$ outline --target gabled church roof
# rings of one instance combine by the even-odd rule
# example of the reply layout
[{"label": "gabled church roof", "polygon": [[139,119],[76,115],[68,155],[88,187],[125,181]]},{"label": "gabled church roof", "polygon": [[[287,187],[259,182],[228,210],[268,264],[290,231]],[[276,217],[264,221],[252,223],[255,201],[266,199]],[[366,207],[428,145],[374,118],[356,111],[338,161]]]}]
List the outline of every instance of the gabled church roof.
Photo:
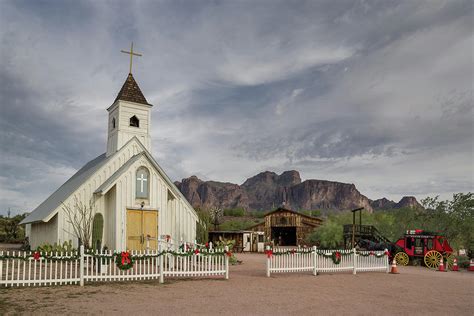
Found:
[{"label": "gabled church roof", "polygon": [[59,188],[25,218],[21,222],[20,224],[24,224],[42,221],[47,222],[55,209],[73,193],[91,176],[113,156],[106,157],[106,154],[104,153],[89,162],[77,172]]},{"label": "gabled church roof", "polygon": [[130,72],[129,74],[114,102],[114,104],[117,100],[128,101],[143,104],[152,106],[152,105],[148,103],[146,99],[140,89],[132,74]]}]

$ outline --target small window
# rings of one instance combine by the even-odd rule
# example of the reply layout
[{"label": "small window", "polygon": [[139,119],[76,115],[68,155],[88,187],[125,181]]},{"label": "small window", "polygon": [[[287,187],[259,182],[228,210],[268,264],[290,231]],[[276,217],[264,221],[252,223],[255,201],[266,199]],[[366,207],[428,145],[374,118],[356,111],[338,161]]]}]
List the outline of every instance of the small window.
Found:
[{"label": "small window", "polygon": [[433,240],[431,239],[427,239],[426,242],[426,248],[427,250],[431,250],[433,247]]},{"label": "small window", "polygon": [[407,237],[406,240],[406,247],[407,249],[411,249],[413,247],[413,243],[414,243],[412,238],[411,237]]},{"label": "small window", "polygon": [[130,120],[130,126],[135,127],[139,127],[139,121],[138,119],[135,115],[131,117]]},{"label": "small window", "polygon": [[116,123],[115,118],[113,118],[112,121],[112,129],[115,129]]}]

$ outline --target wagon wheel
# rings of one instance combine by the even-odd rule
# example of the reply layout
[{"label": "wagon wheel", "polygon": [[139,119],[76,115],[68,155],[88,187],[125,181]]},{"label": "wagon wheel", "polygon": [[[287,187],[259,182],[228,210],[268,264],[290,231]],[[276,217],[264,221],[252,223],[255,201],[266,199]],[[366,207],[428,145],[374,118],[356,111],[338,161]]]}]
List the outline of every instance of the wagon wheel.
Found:
[{"label": "wagon wheel", "polygon": [[435,250],[431,250],[426,253],[424,257],[424,262],[427,267],[431,269],[436,269],[439,267],[442,256],[441,253]]},{"label": "wagon wheel", "polygon": [[454,259],[455,257],[453,253],[446,253],[445,258],[445,263],[447,267],[447,268],[452,270],[453,265],[454,263]]},{"label": "wagon wheel", "polygon": [[399,252],[395,255],[394,259],[398,265],[400,265],[404,266],[408,265],[409,259],[408,255],[405,252],[401,251],[403,252]]}]

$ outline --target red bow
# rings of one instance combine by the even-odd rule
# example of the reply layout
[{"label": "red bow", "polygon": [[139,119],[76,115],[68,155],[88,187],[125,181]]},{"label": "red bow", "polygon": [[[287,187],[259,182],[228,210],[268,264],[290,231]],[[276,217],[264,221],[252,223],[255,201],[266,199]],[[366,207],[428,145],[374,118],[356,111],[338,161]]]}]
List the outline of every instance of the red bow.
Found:
[{"label": "red bow", "polygon": [[195,249],[194,253],[197,255],[198,253],[199,255],[199,249]]},{"label": "red bow", "polygon": [[372,252],[371,250],[370,255],[373,256],[374,254],[373,250]]},{"label": "red bow", "polygon": [[34,252],[33,256],[34,260],[39,260],[41,256],[39,252],[37,251],[35,252]]},{"label": "red bow", "polygon": [[335,255],[337,259],[340,259],[341,257],[341,253],[340,252],[336,252]]},{"label": "red bow", "polygon": [[121,261],[122,265],[129,264],[131,263],[130,256],[129,252],[122,252],[121,255]]},{"label": "red bow", "polygon": [[232,253],[229,251],[227,251],[226,254],[228,257],[232,257]]},{"label": "red bow", "polygon": [[270,248],[270,250],[266,250],[266,252],[267,258],[271,258],[273,254],[273,252]]},{"label": "red bow", "polygon": [[206,249],[207,248],[209,248],[209,243],[207,241],[205,244]]},{"label": "red bow", "polygon": [[295,254],[295,250],[293,248],[291,251],[291,254]]}]

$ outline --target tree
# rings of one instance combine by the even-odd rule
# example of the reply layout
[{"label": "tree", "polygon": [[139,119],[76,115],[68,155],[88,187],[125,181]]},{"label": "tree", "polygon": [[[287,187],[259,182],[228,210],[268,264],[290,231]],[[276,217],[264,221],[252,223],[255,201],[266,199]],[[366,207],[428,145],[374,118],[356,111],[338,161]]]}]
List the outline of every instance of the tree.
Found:
[{"label": "tree", "polygon": [[86,204],[81,201],[74,195],[74,200],[72,206],[64,204],[62,208],[66,216],[68,223],[70,223],[73,229],[73,233],[79,240],[83,244],[85,248],[90,248],[89,243],[92,237],[92,225],[94,216],[96,212],[95,204],[95,200],[93,197],[90,199],[88,204]]},{"label": "tree", "polygon": [[197,214],[198,216],[198,220],[196,230],[196,236],[197,242],[202,244],[207,242],[208,240],[208,235],[209,229],[212,223],[210,213],[206,210],[196,209]]},{"label": "tree", "polygon": [[338,248],[342,244],[343,240],[343,231],[342,226],[335,219],[328,218],[321,227],[317,228],[308,236],[307,241],[311,244],[319,244],[320,247],[325,248]]}]

